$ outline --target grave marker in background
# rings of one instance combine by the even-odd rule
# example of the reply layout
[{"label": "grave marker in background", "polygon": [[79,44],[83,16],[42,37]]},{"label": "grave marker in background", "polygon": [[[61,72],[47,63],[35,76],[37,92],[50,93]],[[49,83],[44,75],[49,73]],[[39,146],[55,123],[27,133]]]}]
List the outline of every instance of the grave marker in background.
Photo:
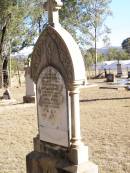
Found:
[{"label": "grave marker in background", "polygon": [[118,63],[117,66],[117,73],[116,77],[121,77],[122,75],[122,69],[121,64]]},{"label": "grave marker in background", "polygon": [[35,86],[33,81],[30,76],[30,67],[28,66],[26,67],[25,68],[25,80],[26,94],[27,95],[23,96],[23,102],[26,103],[34,103],[35,101]]},{"label": "grave marker in background", "polygon": [[79,90],[80,86],[85,84],[86,80],[85,73],[85,69],[83,59],[80,51],[76,43],[68,32],[62,28],[58,21],[58,10],[62,6],[62,2],[59,0],[48,0],[44,6],[48,11],[48,21],[49,23],[39,37],[32,54],[31,69],[31,76],[36,84],[36,97],[37,103],[38,125],[39,132],[38,136],[34,140],[34,151],[27,155],[27,173],[72,173],[70,172],[79,173],[98,173],[98,167],[94,164],[89,161],[88,156],[88,147],[84,145],[81,140],[80,129],[80,115],[79,94]]}]

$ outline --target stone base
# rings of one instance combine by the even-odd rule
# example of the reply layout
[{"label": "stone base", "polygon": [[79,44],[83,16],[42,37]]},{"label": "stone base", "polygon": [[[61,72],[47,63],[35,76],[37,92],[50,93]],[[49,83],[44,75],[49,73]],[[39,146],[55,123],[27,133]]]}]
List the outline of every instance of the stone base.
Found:
[{"label": "stone base", "polygon": [[120,78],[122,75],[122,73],[119,73],[115,76],[118,78]]},{"label": "stone base", "polygon": [[34,151],[27,155],[26,159],[26,163],[27,173],[59,173],[57,172],[61,173],[65,171],[63,170],[62,172],[62,166],[63,168],[67,166],[68,164],[67,162],[52,156],[50,156],[44,153]]},{"label": "stone base", "polygon": [[39,135],[33,139],[34,149],[36,151],[34,151],[30,153],[26,156],[26,160],[27,172],[25,173],[98,173],[98,166],[88,161],[88,147],[84,145],[79,146],[81,147],[75,148],[71,146],[69,149],[42,141],[39,140]]},{"label": "stone base", "polygon": [[86,162],[86,163],[79,165],[75,165],[69,166],[63,169],[64,171],[64,173],[98,173],[98,166],[94,164],[91,162]]},{"label": "stone base", "polygon": [[11,95],[9,89],[6,89],[3,94],[3,99],[8,100],[12,99],[11,98]]},{"label": "stone base", "polygon": [[39,152],[34,151],[27,155],[26,159],[27,173],[60,173],[98,173],[98,166],[90,162],[87,162],[83,164],[79,165],[75,165],[70,162],[66,160],[60,159],[59,157],[59,159],[55,157],[49,156],[47,154]]},{"label": "stone base", "polygon": [[88,162],[88,147],[84,145],[79,146],[77,149],[76,147],[74,148],[75,147],[71,148],[70,149],[68,156],[69,159],[73,164],[78,165],[82,164],[83,163]]},{"label": "stone base", "polygon": [[26,103],[35,103],[35,96],[23,96],[23,102]]}]

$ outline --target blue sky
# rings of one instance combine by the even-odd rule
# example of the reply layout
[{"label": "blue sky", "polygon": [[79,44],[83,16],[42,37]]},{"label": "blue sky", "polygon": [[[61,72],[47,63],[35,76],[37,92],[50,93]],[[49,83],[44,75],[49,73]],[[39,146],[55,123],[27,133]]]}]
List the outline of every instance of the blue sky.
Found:
[{"label": "blue sky", "polygon": [[[130,37],[130,0],[112,0],[112,4],[111,2],[110,7],[113,13],[113,16],[108,17],[105,23],[111,30],[111,34],[109,36],[111,45],[114,46],[121,46],[122,41],[126,38],[129,37]],[[98,45],[98,47],[102,47],[104,46],[102,42],[100,41]]]}]

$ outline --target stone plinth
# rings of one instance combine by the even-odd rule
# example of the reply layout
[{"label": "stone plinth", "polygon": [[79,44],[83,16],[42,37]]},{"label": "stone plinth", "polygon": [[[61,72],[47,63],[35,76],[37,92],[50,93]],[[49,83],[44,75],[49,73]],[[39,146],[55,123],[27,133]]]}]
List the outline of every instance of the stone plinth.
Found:
[{"label": "stone plinth", "polygon": [[117,66],[117,73],[116,77],[119,77],[119,79],[122,75],[122,69],[121,64],[118,63]]},{"label": "stone plinth", "polygon": [[35,103],[35,96],[23,96],[23,102],[26,103]]},{"label": "stone plinth", "polygon": [[130,71],[128,71],[128,78],[130,78]]},{"label": "stone plinth", "polygon": [[23,102],[26,103],[34,103],[35,101],[35,86],[33,81],[30,76],[30,67],[26,67],[25,70],[25,80],[26,90],[26,94],[27,95],[23,96]]},{"label": "stone plinth", "polygon": [[[98,166],[89,161],[86,160],[79,164],[75,164],[69,159],[70,155],[70,153],[67,148],[62,147],[48,143],[40,141],[38,137],[34,138],[34,145],[35,151],[32,152],[27,155],[26,159],[27,169],[27,173],[97,173],[98,171]],[[89,154],[84,152],[84,153],[80,152],[82,153],[82,157],[87,158]],[[70,156],[73,156],[73,154],[71,153],[72,155]]]}]

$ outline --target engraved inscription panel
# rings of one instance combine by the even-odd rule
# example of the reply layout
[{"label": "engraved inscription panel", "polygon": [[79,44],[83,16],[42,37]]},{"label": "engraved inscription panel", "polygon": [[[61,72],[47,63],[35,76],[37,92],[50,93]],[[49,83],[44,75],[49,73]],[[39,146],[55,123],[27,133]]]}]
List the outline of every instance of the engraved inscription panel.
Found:
[{"label": "engraved inscription panel", "polygon": [[51,66],[49,66],[43,70],[40,75],[37,84],[37,94],[38,112],[39,128],[40,136],[40,140],[64,146],[68,147],[68,120],[67,101],[67,94],[63,78],[57,70]]}]

